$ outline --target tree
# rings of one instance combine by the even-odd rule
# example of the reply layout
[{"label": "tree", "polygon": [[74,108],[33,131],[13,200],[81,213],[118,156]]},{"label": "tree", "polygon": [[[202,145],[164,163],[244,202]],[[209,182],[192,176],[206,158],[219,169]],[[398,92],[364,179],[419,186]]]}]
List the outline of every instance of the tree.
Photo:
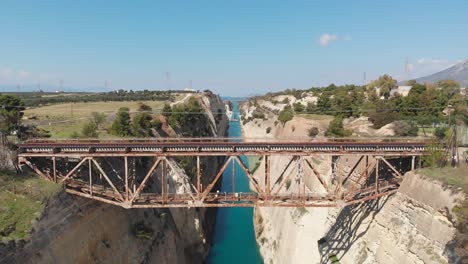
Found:
[{"label": "tree", "polygon": [[343,137],[352,135],[351,134],[351,131],[344,129],[343,124],[343,120],[342,116],[336,116],[330,123],[328,128],[325,134],[327,136]]},{"label": "tree", "polygon": [[111,134],[119,136],[131,136],[130,119],[129,108],[125,107],[121,107],[123,108],[120,108],[117,114],[117,116],[113,123],[111,127]]},{"label": "tree", "polygon": [[163,117],[164,115],[167,119],[170,115],[171,117],[172,111],[172,109],[170,105],[169,104],[165,104],[162,110]]},{"label": "tree", "polygon": [[317,127],[313,127],[309,129],[308,132],[309,136],[313,138],[317,136],[319,133],[319,129]]},{"label": "tree", "polygon": [[152,128],[152,116],[145,112],[141,112],[143,113],[139,113],[133,117],[132,123],[132,127],[133,135],[140,137],[152,136],[151,130]]},{"label": "tree", "polygon": [[383,96],[387,101],[390,96],[390,91],[397,86],[397,81],[390,76],[390,75],[385,74],[381,76],[376,80],[372,81],[368,86],[372,89],[379,88],[379,96]]},{"label": "tree", "polygon": [[97,138],[98,136],[97,130],[97,126],[95,122],[91,121],[88,121],[83,127],[82,132],[82,136],[85,138]]},{"label": "tree", "polygon": [[395,121],[393,124],[393,128],[396,136],[417,136],[418,128],[418,127],[413,124],[406,121]]},{"label": "tree", "polygon": [[312,102],[308,102],[306,108],[306,112],[309,113],[315,113],[313,112],[317,111],[317,109],[316,104]]},{"label": "tree", "polygon": [[297,102],[293,104],[294,112],[303,112],[305,108],[303,104],[299,102]]},{"label": "tree", "polygon": [[16,96],[10,95],[0,95],[0,133],[4,135],[9,134],[16,130],[19,130],[20,125],[20,121],[23,115],[24,104],[20,98]]},{"label": "tree", "polygon": [[96,112],[92,112],[92,116],[93,120],[99,130],[100,127],[105,121],[107,117],[106,114],[101,112],[102,113]]},{"label": "tree", "polygon": [[287,105],[283,110],[279,112],[278,119],[283,125],[287,122],[291,120],[292,120],[293,116],[294,116],[293,111],[290,105]]},{"label": "tree", "polygon": [[319,97],[316,104],[318,111],[322,113],[326,113],[330,111],[331,110],[331,106],[330,95],[326,93],[322,93]]},{"label": "tree", "polygon": [[437,86],[443,90],[447,95],[449,99],[453,97],[455,94],[459,93],[460,89],[460,85],[457,81],[453,80],[441,80],[437,82]]},{"label": "tree", "polygon": [[151,112],[152,110],[152,108],[150,106],[140,102],[138,106],[138,111],[142,112],[146,111],[147,112]]},{"label": "tree", "polygon": [[434,132],[434,136],[440,141],[444,140],[446,136],[448,129],[447,127],[438,127],[436,128],[435,128]]}]

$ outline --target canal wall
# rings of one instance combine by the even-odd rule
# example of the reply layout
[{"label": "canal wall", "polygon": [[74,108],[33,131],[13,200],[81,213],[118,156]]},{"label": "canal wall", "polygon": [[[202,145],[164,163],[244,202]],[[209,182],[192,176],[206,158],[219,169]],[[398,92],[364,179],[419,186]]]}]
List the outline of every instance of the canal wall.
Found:
[{"label": "canal wall", "polygon": [[[0,263],[203,263],[210,249],[216,214],[216,209],[210,208],[133,209],[129,210],[61,192],[47,202],[46,208],[36,223],[27,240],[13,241],[5,241],[0,244]],[[189,178],[183,168],[178,167],[177,162],[171,161],[178,173],[171,171],[168,176],[169,186],[169,192],[176,192],[182,189],[189,189]],[[225,115],[215,115],[211,114],[207,121],[212,136],[225,137],[229,123]],[[211,94],[195,95],[206,112],[213,113],[225,108],[224,104],[218,96]],[[205,175],[215,175],[218,168],[224,160],[213,158],[204,170]],[[203,179],[205,185],[212,180],[208,177]],[[158,189],[155,182],[150,184],[152,188]]]},{"label": "canal wall", "polygon": [[[433,181],[409,172],[404,177],[400,190],[394,195],[377,200],[341,208],[255,208],[254,219],[257,240],[265,263],[329,263],[329,256],[336,255],[342,263],[463,263],[454,251],[455,222],[452,207],[463,198],[457,191],[445,187],[439,182]],[[242,122],[243,136],[247,138],[262,137],[278,138],[299,137],[307,135],[310,127],[318,127],[320,132],[317,138],[321,138],[328,125],[324,120],[317,120],[295,117],[284,125],[278,124],[276,115],[269,115],[264,119],[257,118]],[[329,181],[334,164],[331,157],[319,156],[312,160],[325,181]],[[282,171],[288,160],[283,157],[271,157],[272,171]],[[339,166],[346,173],[356,160],[356,157],[339,160]],[[320,192],[319,184],[314,184],[314,178],[305,175],[305,183],[313,191]],[[255,106],[245,104],[241,107],[243,113],[252,113]],[[257,170],[253,177],[261,177],[261,170]],[[274,182],[278,176],[273,173],[271,181]],[[265,132],[267,127],[271,127],[270,133]],[[260,161],[260,169],[264,161]]]}]

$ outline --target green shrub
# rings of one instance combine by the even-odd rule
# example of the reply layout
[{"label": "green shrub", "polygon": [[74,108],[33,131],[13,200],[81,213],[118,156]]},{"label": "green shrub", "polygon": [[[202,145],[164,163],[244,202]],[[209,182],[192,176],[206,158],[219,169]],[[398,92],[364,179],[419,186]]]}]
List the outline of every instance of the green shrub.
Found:
[{"label": "green shrub", "polygon": [[337,116],[331,121],[327,130],[325,134],[326,136],[341,137],[349,136],[353,133],[349,130],[344,129],[343,124],[343,119],[341,116]]},{"label": "green shrub", "polygon": [[317,127],[313,127],[309,129],[308,132],[309,136],[313,138],[317,136],[319,133],[319,129]]},{"label": "green shrub", "polygon": [[92,121],[88,121],[83,127],[82,132],[82,136],[85,138],[97,138],[98,136],[97,128],[97,124],[94,122]]}]

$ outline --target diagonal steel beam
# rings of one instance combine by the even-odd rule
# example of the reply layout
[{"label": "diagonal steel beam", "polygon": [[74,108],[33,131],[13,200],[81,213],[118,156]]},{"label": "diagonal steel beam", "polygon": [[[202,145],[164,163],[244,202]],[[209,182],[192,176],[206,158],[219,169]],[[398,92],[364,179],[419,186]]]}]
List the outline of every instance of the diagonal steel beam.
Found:
[{"label": "diagonal steel beam", "polygon": [[60,180],[60,183],[64,183],[68,178],[72,176],[72,175],[83,163],[89,159],[91,158],[88,157],[86,157],[80,161],[72,170],[65,175],[65,177]]},{"label": "diagonal steel beam", "polygon": [[283,178],[284,173],[285,173],[294,160],[295,160],[299,157],[297,156],[293,156],[289,161],[285,168],[282,171],[280,175],[277,179],[273,185],[272,189],[274,189],[274,188]]},{"label": "diagonal steel beam", "polygon": [[366,179],[370,177],[370,176],[374,170],[376,165],[376,161],[373,161],[367,168],[366,166],[365,172],[363,172],[361,173],[359,179],[358,177],[357,183],[356,185],[352,186],[350,191],[348,192],[347,192],[346,196],[347,196],[354,193],[355,190],[357,185],[358,184],[359,184],[363,177]]},{"label": "diagonal steel beam", "polygon": [[139,195],[143,189],[145,187],[146,183],[153,174],[156,169],[163,158],[159,157],[154,163],[148,172],[132,197],[131,202],[133,202],[137,197],[138,199]]},{"label": "diagonal steel beam", "polygon": [[201,198],[200,197],[200,202],[203,202],[209,193],[213,188],[216,183],[219,179],[220,177],[227,167],[229,163],[233,157],[231,155],[225,162],[224,164],[213,180],[207,187],[203,192]]},{"label": "diagonal steel beam", "polygon": [[[180,175],[178,176],[185,179],[186,179],[186,183],[189,184],[189,191],[188,193],[191,197],[193,201],[197,201],[196,200],[195,196],[193,196],[191,188],[196,189],[190,182],[190,180],[186,177]],[[174,173],[178,174],[177,170],[175,169],[169,160],[165,157],[163,157],[163,158],[172,170]],[[183,185],[184,189],[186,189],[186,185]],[[186,176],[186,174],[184,175]]]},{"label": "diagonal steel beam", "polygon": [[394,166],[391,165],[384,157],[380,157],[381,160],[392,170],[401,178],[402,176],[402,174],[395,169]]},{"label": "diagonal steel beam", "polygon": [[124,197],[122,195],[114,185],[110,179],[109,179],[107,175],[96,160],[93,158],[90,159],[94,162],[94,163],[98,169],[107,181],[108,182],[119,197],[122,200],[120,201],[125,201]]},{"label": "diagonal steel beam", "polygon": [[247,176],[254,187],[257,193],[261,193],[261,191],[260,187],[259,187],[257,182],[254,178],[253,176],[249,171],[243,162],[238,156],[234,156],[234,158],[237,162],[241,168]]},{"label": "diagonal steel beam", "polygon": [[312,165],[309,160],[304,158],[305,161],[308,166],[313,172],[314,173],[321,184],[325,189],[328,193],[328,186],[326,182],[320,174],[318,170],[314,167]]},{"label": "diagonal steel beam", "polygon": [[360,163],[364,157],[365,156],[361,156],[350,171],[343,181],[342,184],[343,186],[355,170]]},{"label": "diagonal steel beam", "polygon": [[[280,184],[275,192],[273,192],[273,196],[278,194],[281,190],[281,189],[283,186],[292,175],[291,173],[289,174],[285,177],[282,180]],[[291,159],[296,160],[300,158],[297,156],[295,156]],[[295,163],[293,170],[294,169],[297,167],[298,163]],[[286,171],[286,170],[282,173],[284,174]]]},{"label": "diagonal steel beam", "polygon": [[53,179],[44,173],[35,165],[30,161],[26,159],[24,159],[24,163],[28,165],[34,172],[46,180],[52,181]]}]

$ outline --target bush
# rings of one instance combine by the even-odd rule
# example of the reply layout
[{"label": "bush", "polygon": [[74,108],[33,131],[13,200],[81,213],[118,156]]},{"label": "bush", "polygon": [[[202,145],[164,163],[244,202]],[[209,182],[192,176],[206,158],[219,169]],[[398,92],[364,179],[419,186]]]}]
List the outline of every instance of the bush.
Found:
[{"label": "bush", "polygon": [[303,112],[305,108],[303,104],[299,102],[297,102],[293,104],[294,112]]},{"label": "bush", "polygon": [[396,136],[417,136],[418,129],[419,128],[412,123],[408,123],[407,121],[396,121],[393,123],[394,127],[394,131]]},{"label": "bush", "polygon": [[448,130],[448,128],[446,127],[437,127],[434,131],[434,135],[438,140],[442,140],[445,139],[446,134]]},{"label": "bush", "polygon": [[92,116],[93,120],[98,128],[105,122],[107,117],[105,113],[93,112],[92,111]]},{"label": "bush", "polygon": [[326,136],[330,136],[341,137],[349,136],[353,133],[349,130],[344,129],[343,124],[343,119],[341,116],[337,116],[331,121],[327,130],[325,134]]},{"label": "bush", "polygon": [[269,134],[271,131],[271,127],[267,127],[266,129],[266,133]]},{"label": "bush", "polygon": [[140,113],[139,113],[133,117],[132,127],[133,135],[140,137],[152,136],[151,130],[152,126],[152,116],[146,112],[142,112]]},{"label": "bush", "polygon": [[398,119],[399,117],[397,113],[389,111],[375,111],[377,112],[369,113],[369,119],[373,124],[373,128],[378,129]]},{"label": "bush", "polygon": [[317,127],[313,127],[309,129],[308,132],[309,136],[313,138],[317,136],[319,133],[319,129]]},{"label": "bush", "polygon": [[82,131],[82,136],[86,138],[97,138],[98,136],[97,130],[97,126],[95,122],[91,121],[90,121],[84,125]]}]

